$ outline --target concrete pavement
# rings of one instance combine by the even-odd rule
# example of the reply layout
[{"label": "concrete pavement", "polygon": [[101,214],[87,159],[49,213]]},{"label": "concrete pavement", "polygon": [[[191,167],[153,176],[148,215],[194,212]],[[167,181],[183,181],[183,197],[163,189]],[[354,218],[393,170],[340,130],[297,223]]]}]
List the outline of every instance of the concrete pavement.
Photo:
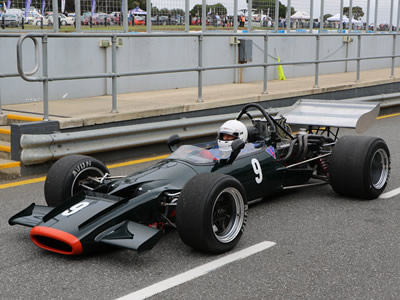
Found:
[{"label": "concrete pavement", "polygon": [[[270,80],[267,84],[267,94],[263,94],[263,82],[217,85],[203,87],[203,102],[197,102],[198,94],[198,87],[145,92],[122,94],[117,95],[117,105],[118,113],[111,113],[112,105],[112,99],[111,95],[84,98],[56,100],[49,102],[49,110],[50,120],[59,120],[61,129],[99,124],[157,116],[178,113],[209,109],[251,102],[257,102],[316,94],[378,85],[400,81],[400,68],[395,68],[395,78],[390,78],[391,72],[390,68],[374,70],[362,71],[360,77],[360,82],[356,82],[356,73],[354,72],[319,75],[319,88],[314,88],[314,76],[288,78],[284,81]],[[40,101],[13,105],[3,105],[3,114],[16,114],[43,119],[43,103]]]}]

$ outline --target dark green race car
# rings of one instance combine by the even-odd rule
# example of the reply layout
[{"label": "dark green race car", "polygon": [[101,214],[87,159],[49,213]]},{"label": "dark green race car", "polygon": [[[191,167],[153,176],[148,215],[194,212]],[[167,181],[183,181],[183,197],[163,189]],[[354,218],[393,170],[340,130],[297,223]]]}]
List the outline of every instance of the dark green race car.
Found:
[{"label": "dark green race car", "polygon": [[[33,227],[30,234],[31,238],[36,245],[47,250],[63,254],[82,254],[106,245],[122,247],[140,251],[151,249],[158,241],[166,227],[175,227],[184,243],[195,249],[211,253],[221,253],[231,250],[239,241],[247,221],[248,204],[282,190],[328,183],[340,195],[365,199],[377,198],[383,191],[390,175],[390,154],[385,142],[379,138],[363,136],[338,136],[339,126],[364,131],[379,112],[379,105],[371,105],[333,101],[320,101],[302,100],[277,117],[271,117],[260,104],[249,104],[243,107],[236,119],[249,119],[247,142],[240,139],[233,141],[230,152],[215,156],[216,142],[197,146],[185,145],[178,147],[179,137],[173,135],[167,142],[173,154],[148,169],[123,177],[112,177],[104,164],[90,156],[76,155],[66,156],[57,161],[49,171],[45,184],[45,198],[48,206],[32,205],[10,218],[9,223]],[[291,131],[289,123],[306,127],[294,135]]]}]

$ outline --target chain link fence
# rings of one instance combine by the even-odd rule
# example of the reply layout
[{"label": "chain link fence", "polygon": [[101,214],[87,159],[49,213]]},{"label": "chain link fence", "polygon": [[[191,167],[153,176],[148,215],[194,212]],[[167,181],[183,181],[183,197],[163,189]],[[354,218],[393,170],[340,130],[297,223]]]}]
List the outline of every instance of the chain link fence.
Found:
[{"label": "chain link fence", "polygon": [[[298,31],[317,30],[342,30],[386,31],[397,30],[399,19],[399,6],[400,0],[252,0],[152,0],[148,3],[144,0],[82,0],[78,1],[66,0],[6,0],[0,4],[0,28],[4,30],[33,30],[78,31],[103,30],[110,31],[171,31],[218,30],[269,30],[273,31],[282,30]],[[54,22],[53,15],[58,13],[58,22]],[[79,4],[79,10],[74,6]],[[79,17],[75,14],[79,11]]]}]

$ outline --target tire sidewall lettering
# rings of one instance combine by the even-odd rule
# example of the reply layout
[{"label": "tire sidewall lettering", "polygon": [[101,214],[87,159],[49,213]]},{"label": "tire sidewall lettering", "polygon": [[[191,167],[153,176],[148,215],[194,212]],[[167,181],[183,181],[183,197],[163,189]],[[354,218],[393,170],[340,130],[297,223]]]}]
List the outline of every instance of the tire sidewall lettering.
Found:
[{"label": "tire sidewall lettering", "polygon": [[76,166],[74,168],[72,172],[73,177],[76,177],[79,173],[80,175],[81,171],[89,167],[91,167],[92,163],[92,161],[91,160],[87,160],[80,163]]}]

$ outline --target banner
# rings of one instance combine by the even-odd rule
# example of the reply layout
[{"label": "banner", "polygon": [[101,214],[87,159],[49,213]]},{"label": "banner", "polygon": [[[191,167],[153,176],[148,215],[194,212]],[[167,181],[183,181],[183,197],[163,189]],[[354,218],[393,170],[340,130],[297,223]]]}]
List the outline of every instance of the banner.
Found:
[{"label": "banner", "polygon": [[29,10],[30,10],[31,0],[26,0],[25,7],[25,20],[26,20]]},{"label": "banner", "polygon": [[7,9],[10,9],[11,5],[11,0],[8,0],[7,3]]},{"label": "banner", "polygon": [[61,0],[61,12],[64,13],[65,9],[65,0]]},{"label": "banner", "polygon": [[42,1],[41,13],[44,17],[45,11],[45,0]]},{"label": "banner", "polygon": [[94,17],[95,10],[96,6],[96,0],[92,0],[91,5],[91,16]]}]

